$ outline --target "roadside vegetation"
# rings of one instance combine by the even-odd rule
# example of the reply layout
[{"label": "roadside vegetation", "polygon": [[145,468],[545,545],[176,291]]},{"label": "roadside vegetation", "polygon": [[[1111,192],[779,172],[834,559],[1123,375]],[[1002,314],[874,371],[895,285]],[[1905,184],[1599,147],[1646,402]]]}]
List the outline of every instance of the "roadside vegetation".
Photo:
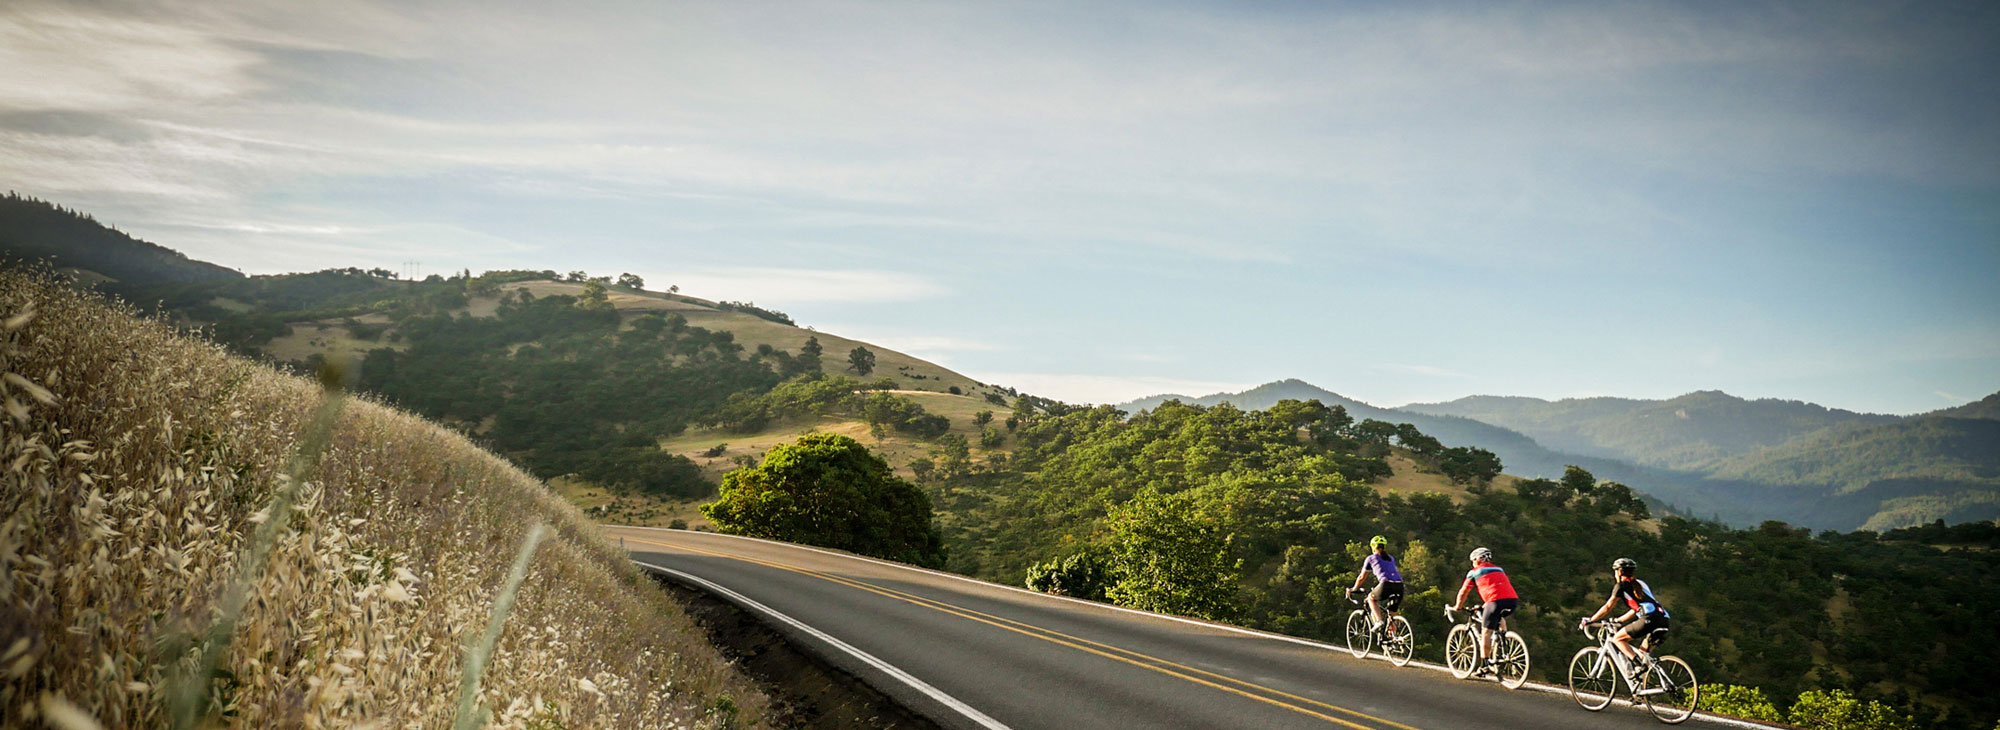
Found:
[{"label": "roadside vegetation", "polygon": [[[467,659],[492,618],[501,629],[469,695],[494,727],[731,727],[756,723],[771,711],[766,700],[704,641],[689,620],[578,513],[525,474],[457,434],[358,397],[332,413],[323,448],[298,448],[323,395],[314,381],[279,373],[47,279],[0,271],[0,372],[6,411],[0,418],[0,707],[14,721],[37,725],[45,719],[76,727],[169,727],[173,708],[195,706],[194,723],[252,727],[447,727],[466,717],[458,705]],[[516,554],[528,557],[518,589],[501,591]],[[229,616],[228,585],[244,583],[240,615]],[[546,541],[521,549],[537,524],[550,528]],[[223,646],[213,671],[201,670],[204,650]],[[287,479],[287,464],[304,454],[303,480]],[[203,701],[185,704],[174,690],[186,686]]]}]

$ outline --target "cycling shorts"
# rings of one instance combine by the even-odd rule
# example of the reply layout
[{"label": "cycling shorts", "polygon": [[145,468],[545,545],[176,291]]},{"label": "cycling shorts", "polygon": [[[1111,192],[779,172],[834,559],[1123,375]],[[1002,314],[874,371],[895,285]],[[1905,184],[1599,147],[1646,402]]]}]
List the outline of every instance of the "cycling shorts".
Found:
[{"label": "cycling shorts", "polygon": [[1378,582],[1369,595],[1370,599],[1377,602],[1385,611],[1394,612],[1399,610],[1404,596],[1404,584],[1399,581],[1390,581],[1388,582]]},{"label": "cycling shorts", "polygon": [[1622,628],[1619,633],[1628,635],[1643,642],[1652,642],[1656,644],[1665,638],[1667,630],[1671,627],[1669,617],[1664,614],[1652,614],[1646,616],[1642,616]]},{"label": "cycling shorts", "polygon": [[1486,629],[1498,631],[1502,628],[1504,618],[1512,614],[1518,608],[1518,598],[1504,598],[1487,602],[1483,605],[1480,616],[1481,623]]}]

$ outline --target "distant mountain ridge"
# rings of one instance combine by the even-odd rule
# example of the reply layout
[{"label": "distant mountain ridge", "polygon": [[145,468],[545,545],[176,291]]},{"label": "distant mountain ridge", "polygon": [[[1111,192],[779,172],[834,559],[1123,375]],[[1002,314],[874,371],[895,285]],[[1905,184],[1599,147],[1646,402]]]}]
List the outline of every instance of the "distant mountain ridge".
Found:
[{"label": "distant mountain ridge", "polygon": [[1914,417],[1856,413],[1802,402],[1771,399],[1748,400],[1717,391],[1700,391],[1665,400],[1594,398],[1551,401],[1525,397],[1475,396],[1442,403],[1382,409],[1291,378],[1244,391],[1203,396],[1159,395],[1118,406],[1134,413],[1170,400],[1206,405],[1228,402],[1246,409],[1266,408],[1285,397],[1343,405],[1353,417],[1411,424],[1448,445],[1484,447],[1500,456],[1508,473],[1526,477],[1559,475],[1564,465],[1576,464],[1603,478],[1627,483],[1688,513],[1744,524],[1773,518],[1821,529],[1890,529],[1944,519],[1957,522],[2000,518],[2000,419],[2000,392],[1977,402]]},{"label": "distant mountain ridge", "polygon": [[1557,451],[1630,461],[1639,465],[1686,471],[1708,472],[1724,460],[1779,445],[1825,428],[1845,424],[1877,425],[1897,421],[1898,417],[1850,412],[1803,402],[1774,399],[1747,400],[1719,391],[1697,391],[1662,401],[1604,397],[1551,401],[1522,397],[1473,396],[1443,403],[1411,404],[1398,410],[1469,418],[1518,431]]},{"label": "distant mountain ridge", "polygon": [[12,193],[0,198],[0,257],[30,261],[46,261],[58,268],[79,269],[127,284],[210,281],[244,278],[239,271],[191,258],[175,250],[147,242],[97,222],[94,218],[35,198]]}]

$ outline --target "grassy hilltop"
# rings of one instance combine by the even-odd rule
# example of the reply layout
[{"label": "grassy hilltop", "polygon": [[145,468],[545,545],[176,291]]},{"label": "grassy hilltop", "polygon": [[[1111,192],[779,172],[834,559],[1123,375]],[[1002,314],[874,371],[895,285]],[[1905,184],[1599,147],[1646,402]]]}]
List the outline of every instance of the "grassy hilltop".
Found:
[{"label": "grassy hilltop", "polygon": [[[554,528],[535,555],[481,686],[497,726],[716,727],[765,715],[768,702],[705,643],[679,608],[652,587],[584,517],[532,478],[453,432],[359,397],[341,409],[317,464],[297,491],[296,509],[280,528],[209,691],[233,726],[449,726],[468,637],[482,631],[509,563],[533,522]],[[170,679],[201,651],[194,637],[208,630],[250,535],[284,484],[285,465],[321,398],[319,388],[58,284],[8,270],[0,273],[0,370],[4,370],[7,412],[0,421],[0,644],[7,670],[0,677],[0,705],[25,722],[45,711],[79,710],[109,727],[165,727]]]}]

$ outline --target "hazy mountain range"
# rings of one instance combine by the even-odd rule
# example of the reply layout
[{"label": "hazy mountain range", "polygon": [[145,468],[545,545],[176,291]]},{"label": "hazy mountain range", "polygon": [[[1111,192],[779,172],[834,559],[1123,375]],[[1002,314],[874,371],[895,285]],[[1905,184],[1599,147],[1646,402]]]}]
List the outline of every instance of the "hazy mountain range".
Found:
[{"label": "hazy mountain range", "polygon": [[1353,417],[1410,424],[1450,445],[1478,446],[1499,454],[1509,474],[1558,477],[1567,464],[1582,466],[1602,478],[1628,483],[1686,513],[1742,524],[1775,519],[1822,529],[1885,529],[1942,519],[1953,522],[1995,519],[2000,510],[2000,393],[1957,407],[1911,417],[1856,413],[1802,402],[1771,399],[1748,400],[1717,391],[1702,391],[1664,400],[1594,398],[1551,401],[1525,397],[1473,396],[1448,402],[1382,409],[1295,379],[1275,382],[1241,392],[1201,396],[1159,395],[1118,406],[1134,413],[1173,399],[1207,406],[1227,402],[1242,408],[1261,410],[1283,399],[1315,399],[1344,406]]}]

